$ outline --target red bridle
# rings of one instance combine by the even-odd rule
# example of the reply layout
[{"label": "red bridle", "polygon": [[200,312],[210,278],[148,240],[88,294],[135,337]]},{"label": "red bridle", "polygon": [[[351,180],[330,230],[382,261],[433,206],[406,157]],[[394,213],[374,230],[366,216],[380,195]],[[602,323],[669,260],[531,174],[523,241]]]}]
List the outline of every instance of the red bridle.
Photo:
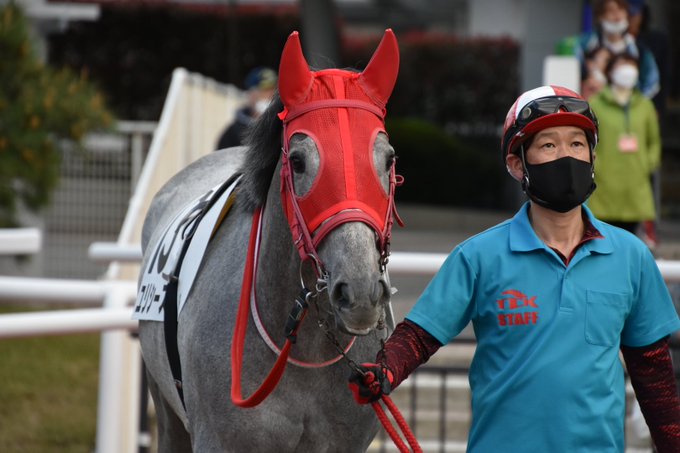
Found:
[{"label": "red bridle", "polygon": [[[397,218],[394,203],[394,189],[400,182],[393,165],[389,170],[389,187],[384,188],[374,164],[373,149],[377,135],[385,132],[385,108],[397,78],[399,63],[399,52],[395,36],[391,30],[386,30],[382,40],[365,69],[360,73],[337,69],[311,71],[304,57],[297,32],[291,34],[284,47],[279,68],[279,93],[285,109],[278,115],[284,124],[281,178],[281,193],[283,206],[296,246],[303,261],[312,260],[317,264],[317,273],[323,269],[317,251],[319,244],[330,231],[346,222],[363,222],[375,231],[383,265],[387,262],[393,217]],[[302,196],[296,195],[289,158],[289,141],[294,134],[303,134],[315,141],[320,160],[318,172],[310,189]]]},{"label": "red bridle", "polygon": [[[401,183],[401,177],[396,175],[393,162],[389,172],[389,187],[386,193],[379,180],[373,164],[373,146],[378,133],[384,133],[384,110],[371,103],[355,99],[326,99],[302,104],[290,110],[285,109],[279,116],[284,124],[283,155],[281,173],[281,198],[294,242],[303,261],[311,259],[317,266],[317,272],[321,271],[322,265],[316,248],[329,232],[343,223],[352,222],[363,222],[375,230],[382,265],[386,264],[394,218],[402,225],[401,219],[397,215],[394,200],[395,187]],[[289,156],[289,141],[294,133],[305,133],[315,137],[322,161],[316,180],[311,190],[302,197],[296,196]],[[332,70],[321,73],[329,77],[354,79],[358,74]],[[363,128],[364,132],[359,139],[353,138],[358,128]],[[331,127],[323,122],[328,118],[338,119]],[[318,133],[320,123],[327,129]],[[363,164],[368,170],[360,168],[356,163]],[[320,116],[315,112],[325,110]],[[352,115],[350,110],[360,110]]]}]

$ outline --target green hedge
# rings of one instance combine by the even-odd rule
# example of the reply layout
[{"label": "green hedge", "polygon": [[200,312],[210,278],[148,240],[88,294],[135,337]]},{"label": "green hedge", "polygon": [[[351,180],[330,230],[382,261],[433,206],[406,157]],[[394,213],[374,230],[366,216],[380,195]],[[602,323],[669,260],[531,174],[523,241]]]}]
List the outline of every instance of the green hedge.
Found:
[{"label": "green hedge", "polygon": [[500,204],[503,177],[500,155],[495,148],[498,144],[493,139],[461,140],[448,135],[435,125],[416,118],[389,118],[386,126],[390,137],[390,141],[397,154],[397,173],[404,175],[404,184],[397,189],[397,200],[430,204],[464,206],[480,208],[499,208]]}]

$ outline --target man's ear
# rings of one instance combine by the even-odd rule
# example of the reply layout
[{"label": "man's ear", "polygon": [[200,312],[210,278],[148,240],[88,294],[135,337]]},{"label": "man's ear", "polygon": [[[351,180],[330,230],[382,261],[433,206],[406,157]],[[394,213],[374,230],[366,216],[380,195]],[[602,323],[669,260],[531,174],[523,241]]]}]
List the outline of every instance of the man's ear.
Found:
[{"label": "man's ear", "polygon": [[524,175],[524,170],[521,158],[515,154],[509,153],[506,157],[506,168],[509,174],[516,180],[521,181]]}]

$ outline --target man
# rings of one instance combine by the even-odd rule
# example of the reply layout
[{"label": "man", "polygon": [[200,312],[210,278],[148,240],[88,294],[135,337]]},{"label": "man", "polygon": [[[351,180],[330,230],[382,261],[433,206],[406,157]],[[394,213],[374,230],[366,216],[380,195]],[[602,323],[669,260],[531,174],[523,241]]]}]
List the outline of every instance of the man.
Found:
[{"label": "man", "polygon": [[471,321],[478,343],[469,374],[472,397],[472,423],[468,438],[468,452],[624,452],[625,380],[618,350],[622,350],[630,378],[659,452],[680,452],[680,409],[666,338],[680,327],[680,323],[667,289],[648,248],[632,234],[597,220],[583,204],[595,187],[593,170],[594,150],[597,140],[597,121],[587,102],[576,93],[561,87],[543,86],[522,94],[507,113],[501,147],[508,173],[521,183],[530,200],[511,219],[469,239],[455,248],[405,319],[395,330],[373,364],[362,364],[363,373],[350,375],[350,386],[358,403],[372,402],[389,392],[444,344],[448,343]]},{"label": "man", "polygon": [[218,141],[217,150],[242,145],[244,136],[250,124],[262,114],[270,104],[277,86],[277,73],[272,69],[264,67],[257,67],[250,71],[246,77],[244,84],[247,91],[247,103],[236,112],[236,116],[234,120],[223,132]]}]

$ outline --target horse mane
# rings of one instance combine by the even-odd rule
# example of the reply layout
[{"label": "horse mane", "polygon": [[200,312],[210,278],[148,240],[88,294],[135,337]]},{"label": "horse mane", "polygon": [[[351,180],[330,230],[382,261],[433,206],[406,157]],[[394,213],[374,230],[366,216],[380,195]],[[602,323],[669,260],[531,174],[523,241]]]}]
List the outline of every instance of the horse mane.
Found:
[{"label": "horse mane", "polygon": [[274,172],[281,154],[281,137],[283,129],[282,123],[277,114],[283,110],[283,104],[277,92],[266,111],[251,125],[246,134],[244,144],[248,147],[243,165],[239,171],[243,176],[239,193],[242,197],[245,209],[251,212],[264,204]]},{"label": "horse mane", "polygon": [[[277,91],[267,109],[247,130],[243,143],[248,147],[243,165],[239,171],[243,176],[239,193],[242,198],[245,208],[250,213],[264,204],[276,166],[282,152],[282,138],[283,126],[278,114],[285,109]],[[361,72],[355,68],[341,68],[350,72]],[[315,67],[310,67],[311,71],[316,71]]]}]

